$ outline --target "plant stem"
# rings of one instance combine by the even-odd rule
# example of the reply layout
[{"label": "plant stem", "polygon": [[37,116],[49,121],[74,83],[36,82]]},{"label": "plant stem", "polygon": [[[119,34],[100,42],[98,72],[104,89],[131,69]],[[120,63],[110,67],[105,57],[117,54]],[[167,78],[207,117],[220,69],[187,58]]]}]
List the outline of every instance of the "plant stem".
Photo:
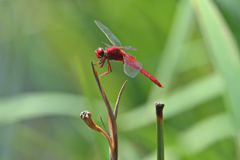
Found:
[{"label": "plant stem", "polygon": [[115,117],[113,113],[112,109],[105,93],[102,87],[100,82],[96,71],[94,67],[94,64],[91,62],[92,67],[95,79],[99,88],[100,92],[105,103],[106,107],[108,111],[108,120],[110,136],[111,140],[110,151],[110,160],[117,160],[118,156],[118,148],[117,131],[117,127]]},{"label": "plant stem", "polygon": [[157,160],[164,160],[164,144],[163,127],[163,112],[162,114],[164,105],[165,104],[156,102],[155,104],[156,110],[156,114],[157,130]]}]

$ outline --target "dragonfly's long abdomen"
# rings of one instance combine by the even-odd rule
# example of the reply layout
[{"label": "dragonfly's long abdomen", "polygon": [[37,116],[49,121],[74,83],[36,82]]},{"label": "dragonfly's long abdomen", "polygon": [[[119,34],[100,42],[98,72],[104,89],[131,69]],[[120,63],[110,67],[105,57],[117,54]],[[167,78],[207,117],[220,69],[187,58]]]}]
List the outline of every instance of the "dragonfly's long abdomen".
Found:
[{"label": "dragonfly's long abdomen", "polygon": [[141,68],[140,72],[142,73],[147,77],[153,82],[159,86],[159,87],[164,88],[158,80],[156,79],[150,74],[142,68]]}]

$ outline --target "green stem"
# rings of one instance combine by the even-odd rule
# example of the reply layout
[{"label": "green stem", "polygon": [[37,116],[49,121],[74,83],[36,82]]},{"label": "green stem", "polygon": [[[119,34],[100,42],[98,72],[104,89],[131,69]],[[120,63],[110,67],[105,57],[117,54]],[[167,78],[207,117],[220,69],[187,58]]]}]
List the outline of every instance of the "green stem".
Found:
[{"label": "green stem", "polygon": [[155,105],[156,109],[156,113],[157,129],[157,160],[164,160],[164,143],[163,128],[163,113],[162,113],[164,105],[165,104],[156,102]]}]

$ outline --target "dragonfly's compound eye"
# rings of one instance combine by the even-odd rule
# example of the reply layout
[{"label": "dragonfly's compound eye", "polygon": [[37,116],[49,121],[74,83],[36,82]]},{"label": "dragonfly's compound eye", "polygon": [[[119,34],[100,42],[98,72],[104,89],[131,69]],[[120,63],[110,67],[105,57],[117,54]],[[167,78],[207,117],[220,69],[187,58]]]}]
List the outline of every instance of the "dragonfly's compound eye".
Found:
[{"label": "dragonfly's compound eye", "polygon": [[104,56],[104,52],[103,48],[100,47],[95,50],[95,55],[99,58],[103,57]]}]

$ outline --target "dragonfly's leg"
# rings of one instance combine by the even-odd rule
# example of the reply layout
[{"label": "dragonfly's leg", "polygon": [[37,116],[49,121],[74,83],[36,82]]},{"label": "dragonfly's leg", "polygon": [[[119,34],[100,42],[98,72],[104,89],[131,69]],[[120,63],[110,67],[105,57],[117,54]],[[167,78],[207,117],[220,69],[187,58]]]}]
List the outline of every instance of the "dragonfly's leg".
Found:
[{"label": "dragonfly's leg", "polygon": [[112,72],[111,66],[109,60],[107,58],[107,71],[101,75],[100,74],[99,78],[108,74]]},{"label": "dragonfly's leg", "polygon": [[[106,58],[103,58],[97,62],[95,61],[91,61],[95,63],[97,64],[93,64],[96,66],[100,68],[102,68],[105,62]],[[100,65],[97,65],[98,64]]]}]

